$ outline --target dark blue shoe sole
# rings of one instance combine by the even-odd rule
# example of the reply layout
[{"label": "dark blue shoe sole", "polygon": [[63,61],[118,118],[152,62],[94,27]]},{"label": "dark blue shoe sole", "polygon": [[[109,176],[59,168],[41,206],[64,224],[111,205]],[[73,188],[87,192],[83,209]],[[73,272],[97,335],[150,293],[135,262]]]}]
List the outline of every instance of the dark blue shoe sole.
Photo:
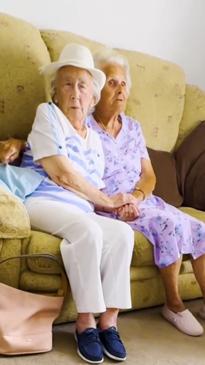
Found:
[{"label": "dark blue shoe sole", "polygon": [[104,354],[109,358],[113,360],[120,361],[125,361],[126,359],[126,355],[124,358],[115,356],[115,355],[109,353],[107,349],[102,345]]},{"label": "dark blue shoe sole", "polygon": [[77,353],[79,356],[80,357],[85,361],[92,364],[99,364],[103,363],[104,359],[103,357],[101,360],[96,361],[92,361],[83,356],[79,349],[78,347],[77,349]]}]

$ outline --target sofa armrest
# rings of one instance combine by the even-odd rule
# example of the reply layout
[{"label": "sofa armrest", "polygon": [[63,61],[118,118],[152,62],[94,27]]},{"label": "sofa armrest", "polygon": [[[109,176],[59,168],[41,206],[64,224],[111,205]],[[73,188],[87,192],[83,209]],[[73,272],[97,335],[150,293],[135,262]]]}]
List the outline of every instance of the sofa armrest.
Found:
[{"label": "sofa armrest", "polygon": [[[19,259],[17,259],[12,261],[6,262],[0,265],[0,282],[4,283],[13,287],[19,288],[20,273],[21,263]],[[17,256],[21,254],[22,242],[24,241],[21,239],[0,239],[0,260],[8,257]]]},{"label": "sofa armrest", "polygon": [[183,114],[182,119],[179,126],[179,133],[175,148],[176,150],[185,138],[186,136],[190,134],[192,130],[200,124],[200,122],[205,120],[205,91],[201,90],[201,89],[194,85],[188,85],[187,83],[186,87],[185,96],[185,102]]}]

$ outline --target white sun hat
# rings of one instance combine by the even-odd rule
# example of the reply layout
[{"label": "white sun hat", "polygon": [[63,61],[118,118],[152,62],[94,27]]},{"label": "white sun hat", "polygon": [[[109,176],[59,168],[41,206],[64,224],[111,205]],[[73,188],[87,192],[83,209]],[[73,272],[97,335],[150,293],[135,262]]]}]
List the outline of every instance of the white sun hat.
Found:
[{"label": "white sun hat", "polygon": [[94,63],[92,55],[89,49],[86,47],[78,44],[70,43],[65,46],[62,51],[59,57],[58,61],[52,62],[45,66],[41,67],[41,72],[45,75],[51,76],[61,68],[65,66],[72,66],[84,69],[88,71],[91,74],[98,85],[99,89],[101,90],[105,84],[106,78],[105,74],[100,70],[94,67]]}]

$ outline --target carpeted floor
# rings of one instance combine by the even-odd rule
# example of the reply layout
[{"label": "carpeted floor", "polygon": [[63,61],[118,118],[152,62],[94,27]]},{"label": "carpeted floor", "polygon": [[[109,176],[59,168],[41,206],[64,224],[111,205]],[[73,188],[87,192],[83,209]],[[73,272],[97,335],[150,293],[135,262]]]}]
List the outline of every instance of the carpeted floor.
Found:
[{"label": "carpeted floor", "polygon": [[[119,325],[120,331],[128,352],[128,357],[125,365],[205,365],[205,335],[196,338],[184,335],[178,331],[161,317],[160,312],[160,307],[155,308],[120,314]],[[78,365],[87,364],[79,358],[76,353],[76,346],[73,336],[74,324],[67,324],[65,325],[59,325],[54,327],[54,344],[52,352],[39,355],[21,356],[9,358],[0,357],[0,365]],[[197,301],[187,302],[187,307],[196,313],[201,303],[201,300],[195,300]],[[117,363],[105,358],[104,364],[112,364]],[[205,321],[199,320],[203,325],[205,330]]]}]

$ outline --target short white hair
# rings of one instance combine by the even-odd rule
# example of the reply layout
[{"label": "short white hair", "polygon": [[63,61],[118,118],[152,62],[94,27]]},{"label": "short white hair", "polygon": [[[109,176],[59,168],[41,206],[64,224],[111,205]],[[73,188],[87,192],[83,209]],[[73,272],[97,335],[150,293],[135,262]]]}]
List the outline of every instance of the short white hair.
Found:
[{"label": "short white hair", "polygon": [[94,57],[95,66],[100,69],[103,70],[103,67],[107,65],[114,64],[116,64],[122,66],[125,72],[125,76],[128,90],[129,93],[131,86],[131,82],[130,69],[129,64],[126,58],[114,50],[110,48],[108,48],[104,50],[95,54]]}]

